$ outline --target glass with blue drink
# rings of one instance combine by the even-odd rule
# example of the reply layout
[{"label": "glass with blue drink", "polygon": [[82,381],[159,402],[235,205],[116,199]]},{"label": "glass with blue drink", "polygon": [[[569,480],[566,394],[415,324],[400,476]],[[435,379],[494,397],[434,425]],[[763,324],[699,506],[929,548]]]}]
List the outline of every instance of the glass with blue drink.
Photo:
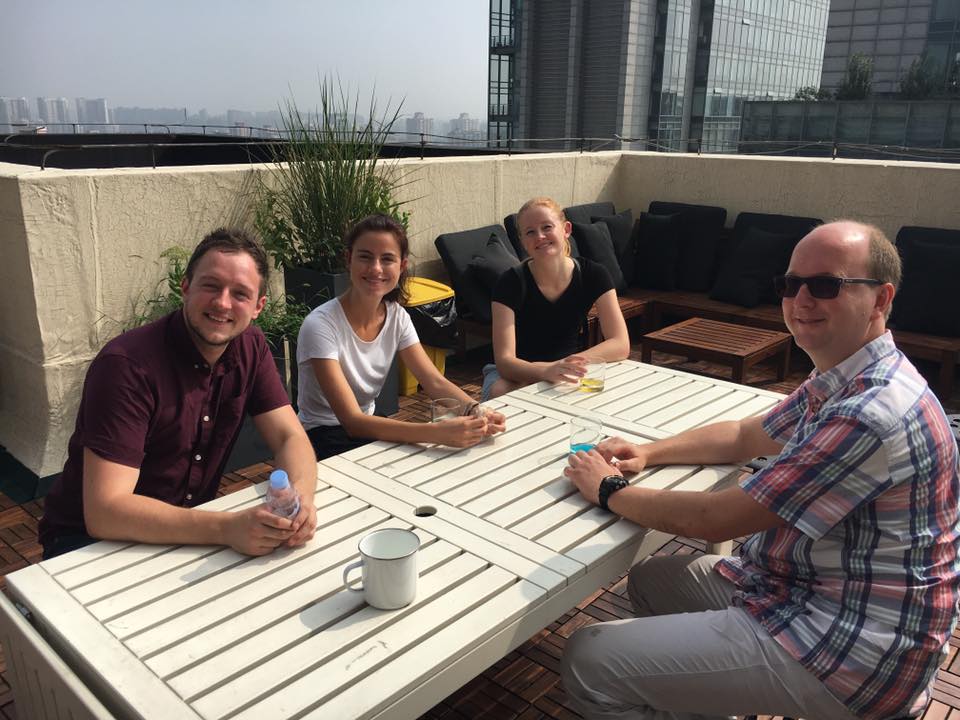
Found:
[{"label": "glass with blue drink", "polygon": [[586,452],[595,448],[602,438],[602,423],[598,420],[586,417],[576,417],[571,419],[569,425],[570,429],[569,440],[571,453],[582,451]]}]

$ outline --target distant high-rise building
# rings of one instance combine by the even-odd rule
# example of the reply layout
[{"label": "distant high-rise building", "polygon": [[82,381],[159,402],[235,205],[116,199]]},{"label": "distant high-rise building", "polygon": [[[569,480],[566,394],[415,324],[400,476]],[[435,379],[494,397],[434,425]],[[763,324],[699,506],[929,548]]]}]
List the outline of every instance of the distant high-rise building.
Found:
[{"label": "distant high-rise building", "polygon": [[65,125],[72,123],[71,103],[67,98],[63,97],[56,98],[38,97],[37,102],[38,117],[40,121],[46,125],[50,131],[55,132],[63,131],[63,129],[50,126]]},{"label": "distant high-rise building", "polygon": [[114,128],[104,126],[110,122],[109,111],[105,98],[90,99],[80,97],[76,99],[77,121],[81,126],[81,131],[97,133],[113,132]]},{"label": "distant high-rise building", "polygon": [[872,90],[875,94],[897,93],[900,88],[900,81],[916,59],[924,58],[926,66],[946,84],[960,68],[960,0],[902,0],[880,3],[875,0],[835,0],[831,5],[825,45],[821,85],[834,91],[844,79],[850,58],[858,52],[873,59]]},{"label": "distant high-rise building", "polygon": [[471,141],[478,141],[484,139],[484,134],[481,128],[481,121],[476,118],[471,118],[468,113],[461,113],[459,117],[451,120],[449,133],[450,137],[460,140]]},{"label": "distant high-rise building", "polygon": [[31,119],[28,101],[23,97],[0,97],[0,132],[17,132],[19,128],[13,126],[29,123]]},{"label": "distant high-rise building", "polygon": [[423,112],[415,112],[412,117],[408,117],[405,122],[406,128],[406,132],[408,135],[407,141],[414,141],[415,139],[408,136],[412,135],[430,135],[434,134],[434,119],[426,117]]},{"label": "distant high-rise building", "polygon": [[[766,0],[747,3],[737,0],[491,0],[488,138],[492,140],[571,138],[648,138],[654,147],[675,150],[702,149],[717,151],[736,149],[742,103],[747,99],[792,98],[799,87],[818,83],[830,0]],[[571,145],[537,142],[534,147]]]}]

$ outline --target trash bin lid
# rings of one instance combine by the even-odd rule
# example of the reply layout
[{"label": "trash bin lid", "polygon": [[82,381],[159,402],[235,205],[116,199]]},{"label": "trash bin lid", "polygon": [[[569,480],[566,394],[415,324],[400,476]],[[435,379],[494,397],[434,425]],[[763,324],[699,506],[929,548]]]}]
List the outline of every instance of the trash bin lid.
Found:
[{"label": "trash bin lid", "polygon": [[444,284],[428,278],[418,277],[410,277],[407,281],[406,287],[409,299],[405,306],[412,307],[449,298],[454,296],[454,292],[452,288]]}]

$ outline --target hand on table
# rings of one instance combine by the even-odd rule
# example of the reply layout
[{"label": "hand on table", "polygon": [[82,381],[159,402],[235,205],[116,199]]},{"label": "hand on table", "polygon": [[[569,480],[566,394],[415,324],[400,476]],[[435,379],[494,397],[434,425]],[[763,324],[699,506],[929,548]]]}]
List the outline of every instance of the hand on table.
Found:
[{"label": "hand on table", "polygon": [[545,368],[543,376],[543,380],[555,383],[577,383],[586,373],[587,358],[581,355],[572,355],[552,363]]},{"label": "hand on table", "polygon": [[568,466],[563,472],[572,481],[577,489],[585,499],[593,504],[599,504],[598,493],[601,480],[605,477],[611,475],[622,475],[621,471],[616,467],[612,465],[595,449],[588,452],[581,451],[568,455]]},{"label": "hand on table", "polygon": [[248,509],[232,513],[228,520],[224,543],[237,551],[247,555],[257,556],[267,554],[290,539],[294,534],[292,521],[273,514],[265,505],[259,505]]},{"label": "hand on table", "polygon": [[505,431],[506,427],[506,418],[502,413],[488,409],[485,414],[486,422],[487,420],[486,436],[490,436]]},{"label": "hand on table", "polygon": [[475,445],[483,440],[487,432],[487,421],[486,417],[461,416],[456,418],[441,421],[433,423],[434,433],[433,441],[444,445],[461,448]]},{"label": "hand on table", "polygon": [[293,534],[285,541],[285,545],[289,547],[298,547],[303,545],[313,537],[315,532],[317,521],[317,516],[315,508],[312,501],[306,501],[301,497],[301,505],[298,515],[293,519],[292,526]]},{"label": "hand on table", "polygon": [[646,467],[647,460],[643,446],[631,443],[619,437],[613,437],[601,442],[596,449],[603,459],[622,473],[638,473]]}]

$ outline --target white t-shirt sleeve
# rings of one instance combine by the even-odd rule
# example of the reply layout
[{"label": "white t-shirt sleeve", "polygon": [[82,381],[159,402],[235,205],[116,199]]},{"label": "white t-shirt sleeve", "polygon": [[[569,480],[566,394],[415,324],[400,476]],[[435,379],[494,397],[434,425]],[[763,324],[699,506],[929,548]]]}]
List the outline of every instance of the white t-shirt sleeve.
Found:
[{"label": "white t-shirt sleeve", "polygon": [[331,312],[325,312],[321,310],[322,306],[310,313],[304,321],[298,337],[297,363],[312,359],[339,359],[341,350],[340,331]]},{"label": "white t-shirt sleeve", "polygon": [[394,310],[397,314],[398,326],[398,337],[397,350],[402,350],[415,344],[419,343],[419,339],[409,314],[400,304],[392,303]]}]

